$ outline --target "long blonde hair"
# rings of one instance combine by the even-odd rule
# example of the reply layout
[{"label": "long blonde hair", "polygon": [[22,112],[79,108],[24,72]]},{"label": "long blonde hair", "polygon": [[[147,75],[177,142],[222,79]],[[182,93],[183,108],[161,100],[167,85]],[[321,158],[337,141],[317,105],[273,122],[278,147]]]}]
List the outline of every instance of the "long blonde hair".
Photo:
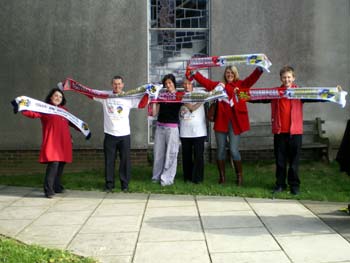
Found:
[{"label": "long blonde hair", "polygon": [[234,81],[240,80],[239,79],[239,74],[237,68],[234,66],[233,65],[225,67],[225,69],[224,73],[223,78],[225,85],[227,82],[226,77],[225,75],[227,70],[231,70],[233,73],[235,77],[234,76]]}]

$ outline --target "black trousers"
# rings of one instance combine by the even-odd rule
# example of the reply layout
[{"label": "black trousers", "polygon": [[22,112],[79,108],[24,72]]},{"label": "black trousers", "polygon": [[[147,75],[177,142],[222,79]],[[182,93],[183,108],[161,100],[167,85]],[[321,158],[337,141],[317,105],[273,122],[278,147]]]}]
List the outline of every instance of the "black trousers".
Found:
[{"label": "black trousers", "polygon": [[204,151],[204,147],[205,137],[196,137],[192,138],[181,138],[182,146],[182,157],[183,169],[184,181],[190,181],[194,183],[199,183],[203,181],[204,175],[204,156],[203,158]]},{"label": "black trousers", "polygon": [[131,176],[130,150],[130,135],[122,136],[113,136],[105,133],[104,144],[105,170],[105,189],[113,189],[115,186],[115,162],[117,154],[117,151],[119,151],[120,164],[119,165],[119,176],[122,190],[128,188],[128,186]]},{"label": "black trousers", "polygon": [[[288,184],[291,188],[299,188],[300,180],[298,174],[299,161],[301,153],[302,139],[302,135],[292,135],[285,133],[280,134],[274,134],[274,150],[276,165],[276,186],[286,188],[286,178],[288,174],[287,180]],[[289,165],[287,174],[287,164]]]},{"label": "black trousers", "polygon": [[53,195],[55,194],[53,193],[60,193],[62,192],[64,188],[61,183],[61,179],[63,172],[65,162],[49,162],[47,165],[45,178],[44,181],[44,192],[46,196]]}]

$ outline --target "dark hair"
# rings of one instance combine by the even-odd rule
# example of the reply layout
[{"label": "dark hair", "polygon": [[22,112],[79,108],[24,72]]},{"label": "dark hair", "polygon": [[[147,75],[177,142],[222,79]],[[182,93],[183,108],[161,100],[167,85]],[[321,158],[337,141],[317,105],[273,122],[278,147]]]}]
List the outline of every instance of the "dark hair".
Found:
[{"label": "dark hair", "polygon": [[113,83],[114,80],[119,79],[123,82],[124,82],[122,77],[118,75],[117,75],[113,77],[111,82]]},{"label": "dark hair", "polygon": [[164,76],[162,80],[162,83],[164,87],[165,85],[165,81],[169,79],[174,83],[175,88],[176,90],[176,79],[174,75],[172,74],[168,74]]},{"label": "dark hair", "polygon": [[281,78],[283,74],[287,72],[291,72],[294,77],[295,75],[294,68],[288,65],[287,65],[283,67],[282,67],[280,71],[280,76]]},{"label": "dark hair", "polygon": [[60,106],[64,106],[66,103],[66,99],[62,90],[58,88],[53,88],[46,97],[45,100],[45,102],[51,104],[51,98],[54,93],[58,91],[59,92],[62,94],[62,100],[60,104],[58,105]]}]

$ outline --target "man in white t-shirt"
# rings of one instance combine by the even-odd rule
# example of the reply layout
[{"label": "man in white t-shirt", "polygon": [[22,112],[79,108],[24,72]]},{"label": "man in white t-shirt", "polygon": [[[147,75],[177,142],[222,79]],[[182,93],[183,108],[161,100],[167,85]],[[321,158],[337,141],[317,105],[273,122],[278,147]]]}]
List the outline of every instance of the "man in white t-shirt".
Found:
[{"label": "man in white t-shirt", "polygon": [[[207,128],[203,103],[184,103],[180,109],[179,120],[180,118],[180,136],[182,147],[182,151],[183,173],[185,182],[201,183],[204,178],[204,145],[207,134]],[[193,92],[193,86],[191,81],[185,78],[183,81],[184,92]]]},{"label": "man in white t-shirt", "polygon": [[[119,168],[119,175],[121,186],[121,190],[127,193],[131,174],[130,149],[130,131],[129,114],[131,108],[137,108],[140,100],[139,98],[132,99],[128,98],[106,98],[108,99],[92,98],[96,101],[102,103],[104,116],[104,131],[105,135],[104,142],[105,172],[105,192],[111,192],[115,187],[115,161],[118,150],[119,152],[120,161]],[[118,94],[122,94],[124,86],[123,78],[120,76],[115,76],[112,80],[112,89],[111,93]]]}]

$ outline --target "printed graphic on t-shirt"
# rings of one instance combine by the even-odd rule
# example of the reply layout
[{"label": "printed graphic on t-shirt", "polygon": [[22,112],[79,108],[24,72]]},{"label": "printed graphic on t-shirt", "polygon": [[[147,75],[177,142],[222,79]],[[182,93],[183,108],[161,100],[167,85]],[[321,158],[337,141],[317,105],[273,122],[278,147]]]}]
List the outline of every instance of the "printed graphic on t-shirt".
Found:
[{"label": "printed graphic on t-shirt", "polygon": [[189,119],[193,118],[192,114],[187,107],[183,106],[182,106],[180,110],[180,118],[184,120],[191,120]]}]

